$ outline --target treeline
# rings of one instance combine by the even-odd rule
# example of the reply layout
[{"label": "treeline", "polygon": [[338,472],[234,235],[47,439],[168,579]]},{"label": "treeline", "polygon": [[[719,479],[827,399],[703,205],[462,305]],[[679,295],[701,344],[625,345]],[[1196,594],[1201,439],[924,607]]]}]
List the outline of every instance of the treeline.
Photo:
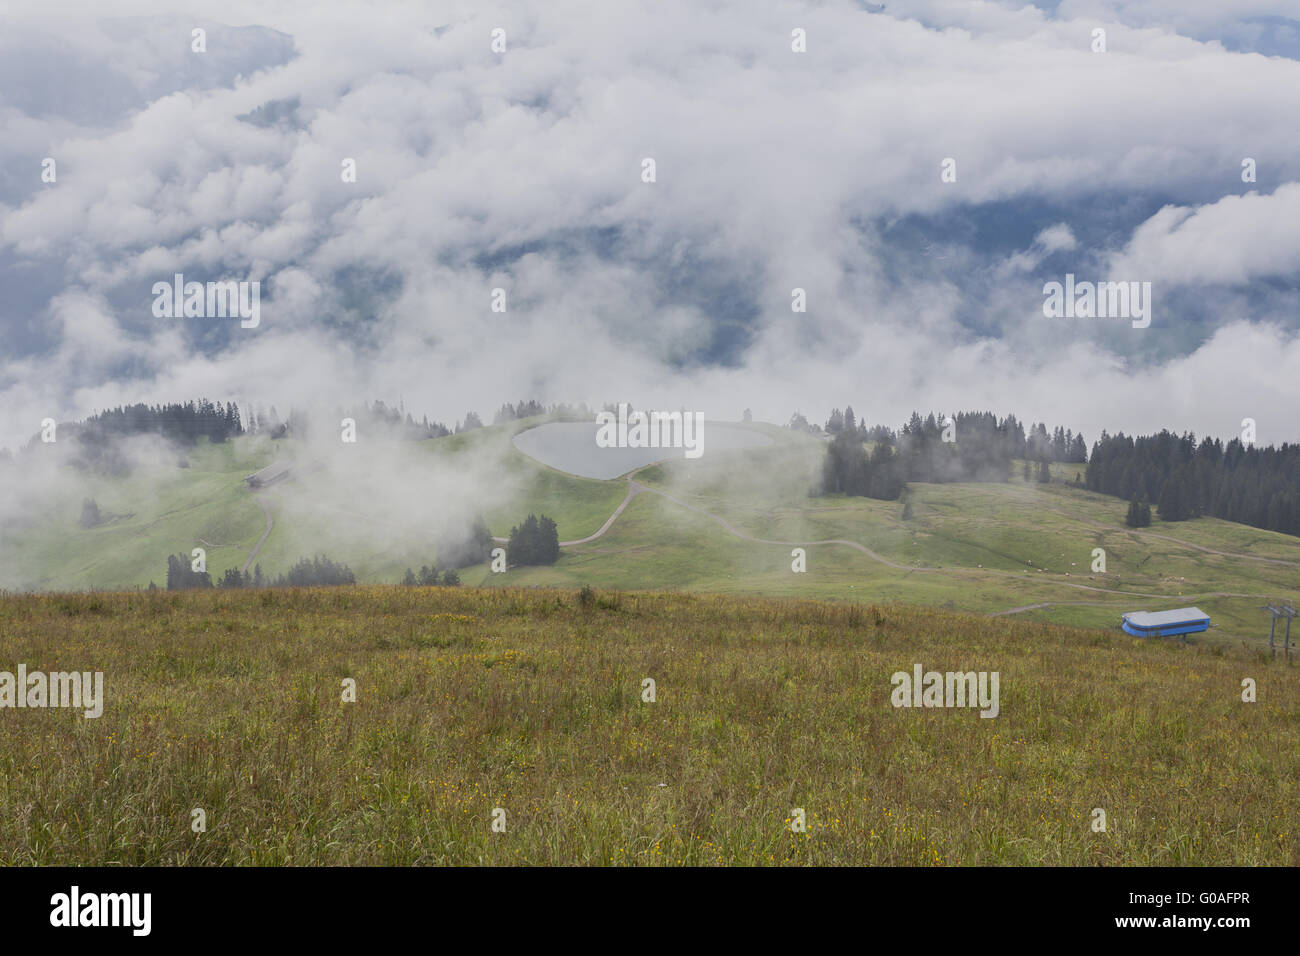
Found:
[{"label": "treeline", "polygon": [[[213,583],[209,572],[192,570],[191,562],[185,555],[168,555],[167,560],[166,590],[176,590],[202,588],[211,588]],[[157,586],[151,581],[149,588],[153,589]]]},{"label": "treeline", "polygon": [[820,488],[822,494],[841,494],[895,500],[899,498],[904,487],[903,467],[893,447],[884,443],[877,443],[869,455],[862,440],[858,438],[856,431],[845,430],[835,435],[829,444],[824,462]]},{"label": "treeline", "polygon": [[[223,403],[200,400],[156,405],[137,404],[117,407],[97,413],[84,420],[59,424],[58,440],[71,442],[74,452],[69,461],[76,467],[116,476],[127,475],[130,470],[129,462],[118,443],[120,439],[149,434],[156,435],[179,445],[194,445],[202,436],[219,443],[244,433],[239,408],[233,403]],[[39,434],[30,439],[26,448],[31,451],[40,441]]]},{"label": "treeline", "polygon": [[84,444],[104,443],[113,438],[145,434],[156,434],[181,444],[194,444],[201,436],[218,443],[244,433],[239,407],[233,402],[223,403],[200,399],[186,402],[155,405],[138,404],[117,407],[97,413],[82,421],[61,425],[61,429]]},{"label": "treeline", "polygon": [[[294,564],[287,573],[272,578],[263,575],[260,564],[255,567],[253,574],[233,568],[227,570],[217,586],[225,588],[302,587],[353,585],[357,582],[350,568],[323,555],[310,559],[304,557]],[[182,555],[168,555],[166,585],[167,590],[201,589],[214,587],[209,571],[194,571],[190,559]],[[151,581],[149,589],[156,589],[156,585]]]},{"label": "treeline", "polygon": [[[154,405],[139,403],[98,412],[87,419],[61,424],[59,436],[78,440],[84,452],[75,459],[77,463],[111,472],[125,472],[125,464],[113,448],[114,439],[145,434],[157,435],[180,444],[192,445],[204,436],[216,444],[241,435],[264,435],[273,439],[288,437],[306,437],[313,423],[306,412],[291,408],[283,418],[274,406],[250,405],[242,412],[235,402],[213,402],[205,398],[183,402]],[[400,440],[424,440],[479,429],[485,426],[478,413],[471,411],[450,427],[439,421],[430,421],[427,414],[416,420],[400,400],[396,406],[378,400],[337,409],[328,424],[332,431],[343,418],[352,418],[362,433],[381,431]],[[494,415],[494,425],[544,414],[570,420],[589,420],[593,414],[585,403],[544,405],[535,399],[503,404]],[[0,461],[13,460],[12,452],[0,448]],[[29,449],[40,443],[39,432],[26,443]]]},{"label": "treeline", "polygon": [[[462,421],[457,421],[450,427],[439,421],[430,421],[426,414],[417,420],[400,401],[396,406],[378,400],[348,407],[337,408],[331,426],[345,418],[352,418],[361,433],[380,431],[399,440],[420,441],[484,428],[483,420],[477,412],[468,411]],[[306,413],[291,409],[289,417],[282,422],[277,418],[273,405],[269,413],[252,419],[251,433],[267,433],[276,438],[284,436],[305,437],[311,425]],[[504,403],[494,416],[494,424],[544,414],[579,415],[585,406],[552,405],[546,407],[536,400],[521,401],[516,404]]]},{"label": "treeline", "polygon": [[[373,404],[367,403],[339,413],[339,419],[350,417],[356,421],[360,430],[365,431],[374,426],[380,427],[404,440],[422,440],[441,437],[454,433],[452,429],[438,421],[430,422],[426,415],[417,422],[401,401],[394,408],[377,399]],[[462,430],[460,426],[455,426],[455,431]],[[477,421],[477,417],[470,413],[472,417]]]},{"label": "treeline", "polygon": [[[1050,480],[1049,461],[1083,461],[1087,455],[1082,436],[1060,427],[1050,434],[1044,424],[1035,424],[1027,431],[1014,415],[1000,418],[990,412],[930,413],[924,418],[916,411],[897,433],[884,425],[869,426],[848,407],[844,411],[834,410],[824,429],[807,429],[807,420],[796,413],[789,427],[831,435],[820,483],[820,493],[837,493],[893,500],[899,498],[907,482],[1006,482],[1010,477],[1012,460],[1025,459],[1025,478],[1029,480],[1031,460],[1039,462],[1038,481]],[[874,445],[869,453],[865,445]]]},{"label": "treeline", "polygon": [[[344,418],[353,419],[360,434],[383,434],[396,439],[414,441],[443,437],[463,430],[481,427],[482,423],[473,411],[468,414],[464,425],[457,424],[454,429],[424,416],[417,421],[402,403],[392,407],[381,400],[346,407],[338,406],[326,423],[331,431],[336,431]],[[265,434],[274,439],[284,437],[307,438],[315,422],[307,412],[291,408],[287,417],[281,420],[273,407],[267,412],[255,411],[250,414],[249,434]]]},{"label": "treeline", "polygon": [[432,566],[422,566],[418,575],[408,567],[401,583],[405,586],[457,586],[461,583],[459,575],[455,569],[450,569],[440,573],[436,564]]},{"label": "treeline", "polygon": [[585,402],[575,406],[563,403],[546,406],[535,400],[521,401],[514,405],[504,403],[494,416],[493,423],[498,424],[541,415],[552,415],[562,418],[582,420],[591,418],[592,414]]},{"label": "treeline", "polygon": [[[360,425],[364,419],[386,425],[391,429],[400,429],[402,438],[414,440],[433,438],[475,430],[485,426],[481,418],[474,410],[467,413],[463,421],[456,423],[450,428],[439,422],[429,422],[426,415],[417,423],[401,403],[395,408],[386,406],[382,401],[376,401],[372,407],[368,405],[349,413]],[[493,425],[539,415],[550,414],[565,417],[590,417],[586,405],[572,406],[565,404],[554,404],[546,406],[536,400],[520,400],[517,404],[505,403],[498,409],[493,419]]]},{"label": "treeline", "polygon": [[[999,456],[1011,459],[1072,463],[1085,463],[1088,457],[1087,446],[1082,433],[1076,434],[1070,429],[1058,426],[1051,431],[1045,423],[1034,423],[1027,429],[1012,415],[1000,420],[988,412],[959,412],[951,417],[956,427],[957,440],[962,441],[972,429],[973,437],[982,442],[994,437],[1004,447]],[[902,435],[940,435],[950,415],[930,413],[924,420],[914,411],[908,423],[897,431],[883,425],[868,426],[865,418],[856,419],[851,405],[843,411],[833,409],[824,427],[811,424],[797,411],[786,427],[812,434],[836,435],[846,431],[856,431],[860,440],[866,442],[885,443],[897,446]]]},{"label": "treeline", "polygon": [[1152,517],[1150,505],[1143,500],[1133,498],[1130,503],[1126,516],[1126,524],[1130,527],[1138,528],[1150,526]]},{"label": "treeline", "polygon": [[1154,503],[1161,520],[1178,521],[1201,516],[1210,516],[1278,532],[1300,536],[1300,445],[1284,444],[1279,448],[1246,446],[1237,438],[1224,445],[1219,439],[1205,438],[1198,444],[1190,432],[1180,437],[1166,430],[1154,435],[1134,437],[1103,434],[1094,445],[1086,471],[1085,486],[1090,490],[1142,503]]}]

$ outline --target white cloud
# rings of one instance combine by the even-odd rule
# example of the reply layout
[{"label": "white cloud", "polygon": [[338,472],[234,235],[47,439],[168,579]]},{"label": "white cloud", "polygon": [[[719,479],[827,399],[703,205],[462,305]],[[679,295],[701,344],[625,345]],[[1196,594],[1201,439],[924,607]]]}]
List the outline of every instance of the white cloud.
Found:
[{"label": "white cloud", "polygon": [[[594,402],[617,397],[735,417],[743,406],[782,422],[796,406],[815,416],[850,399],[877,420],[897,421],[915,406],[986,407],[1088,428],[1132,429],[1147,417],[1207,430],[1229,398],[1259,405],[1279,397],[1270,377],[1228,382],[1201,372],[1201,391],[1185,394],[1170,377],[1186,361],[1243,363],[1241,323],[1134,375],[1150,338],[1099,343],[1087,330],[1044,327],[1030,273],[1052,253],[1106,256],[1069,217],[1039,232],[1028,248],[993,259],[968,236],[953,235],[949,262],[965,272],[895,275],[877,223],[922,215],[940,223],[977,203],[1072,205],[1100,194],[1217,196],[1233,189],[1242,155],[1267,157],[1257,195],[1158,212],[1132,235],[1110,235],[1113,268],[1174,283],[1233,282],[1296,273],[1300,128],[1277,117],[1300,114],[1300,63],[1233,53],[1171,32],[1156,6],[1063,6],[1057,17],[1002,4],[890,3],[882,16],[848,3],[699,4],[672,1],[581,4],[450,6],[240,5],[205,12],[232,23],[262,23],[292,35],[297,58],[263,72],[233,52],[243,78],[214,84],[171,54],[181,20],[142,20],[143,39],[118,43],[89,28],[79,48],[95,70],[160,94],[109,128],[25,117],[21,148],[59,156],[61,180],[0,211],[0,250],[49,271],[98,310],[87,341],[0,359],[0,401],[8,410],[0,445],[23,440],[44,407],[82,416],[97,404],[206,395],[291,403],[405,396],[408,406],[448,418],[523,397]],[[144,326],[150,283],[173,275],[264,280],[263,327],[198,349],[175,321]],[[1001,334],[968,329],[973,275],[994,275]],[[297,97],[299,124],[256,126],[236,118],[269,101]],[[1252,313],[1274,349],[1294,349],[1293,316]],[[354,303],[337,276],[347,269],[393,292]],[[1107,55],[1089,51],[1090,25],[1100,15],[1112,18]],[[692,365],[727,335],[737,337],[725,367]],[[52,29],[24,16],[13,25],[11,49]],[[506,26],[511,51],[501,59],[487,48],[490,27]],[[508,288],[510,312],[488,312],[489,290]],[[808,29],[809,53],[790,52],[790,26]],[[809,313],[790,313],[790,288],[807,289]],[[66,297],[44,313],[68,334]],[[642,157],[657,159],[659,182],[639,182]],[[958,182],[940,183],[939,162],[956,157]],[[358,182],[340,182],[342,158],[358,160]],[[139,49],[169,51],[156,62],[137,63]]]},{"label": "white cloud", "polygon": [[1300,183],[1287,183],[1268,194],[1227,195],[1216,202],[1195,207],[1166,206],[1139,227],[1126,247],[1112,259],[1112,274],[1176,283],[1197,284],[1219,283],[1238,284],[1260,279],[1300,275]]}]

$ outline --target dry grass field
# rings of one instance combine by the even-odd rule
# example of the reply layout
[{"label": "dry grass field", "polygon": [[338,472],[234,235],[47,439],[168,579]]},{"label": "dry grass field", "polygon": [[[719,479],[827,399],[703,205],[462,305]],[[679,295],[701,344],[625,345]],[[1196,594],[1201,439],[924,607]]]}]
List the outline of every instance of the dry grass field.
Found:
[{"label": "dry grass field", "polygon": [[[1300,670],[1251,649],[1155,641],[1034,621],[967,616],[914,607],[729,596],[516,589],[361,587],[347,589],[10,595],[0,598],[0,669],[103,671],[106,703],[98,720],[67,709],[0,709],[0,864],[860,864],[921,865],[1014,864],[1299,865]],[[928,670],[998,671],[1001,714],[989,720],[970,709],[895,709],[889,675],[920,663]],[[1258,702],[1242,702],[1243,677],[1257,681]],[[793,809],[803,808],[807,832],[791,831]],[[341,701],[344,679],[356,681],[357,701]],[[1093,832],[1093,808],[1105,809],[1107,829]],[[655,680],[656,701],[642,701],[645,678]],[[190,827],[196,808],[207,814],[204,833]],[[494,807],[504,810],[504,832],[493,832]]]}]

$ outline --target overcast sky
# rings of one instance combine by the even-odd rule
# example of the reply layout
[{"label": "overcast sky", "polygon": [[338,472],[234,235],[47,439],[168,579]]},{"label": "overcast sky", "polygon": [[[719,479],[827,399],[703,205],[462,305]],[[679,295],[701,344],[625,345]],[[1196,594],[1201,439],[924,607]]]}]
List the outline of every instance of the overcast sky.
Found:
[{"label": "overcast sky", "polygon": [[[1169,428],[1230,437],[1252,416],[1264,444],[1300,438],[1300,0],[1081,0],[1077,2],[717,2],[251,3],[41,3],[0,18],[0,446],[17,447],[47,418],[75,419],[116,403],[200,397],[292,407],[380,398],[447,422],[519,399],[599,403],[616,400],[784,423],[797,408],[816,421],[848,402],[871,423],[899,424],[911,409],[985,409],[1098,433]],[[261,282],[261,325],[245,330],[236,319],[154,317],[152,287],[173,277]],[[1043,285],[1065,278],[1151,282],[1152,320],[1045,318]],[[506,289],[507,312],[491,312],[492,289]],[[806,290],[807,312],[791,311],[793,288]],[[206,30],[206,53],[191,50],[193,29]],[[344,159],[356,160],[356,183],[341,179]],[[956,182],[942,182],[941,164],[955,159]],[[55,159],[56,181],[42,182],[44,158]],[[793,30],[806,31],[806,53],[792,50]],[[644,159],[655,160],[655,183],[642,182]],[[492,51],[495,28],[505,30],[505,53]]]}]

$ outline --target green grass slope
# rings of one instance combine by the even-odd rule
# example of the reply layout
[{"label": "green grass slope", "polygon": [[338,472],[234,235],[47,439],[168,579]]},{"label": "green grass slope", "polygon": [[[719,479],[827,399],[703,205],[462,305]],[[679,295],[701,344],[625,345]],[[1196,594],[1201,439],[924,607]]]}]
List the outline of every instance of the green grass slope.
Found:
[{"label": "green grass slope", "polygon": [[[1266,601],[1300,601],[1300,539],[1208,518],[1132,530],[1123,525],[1126,503],[1072,486],[1080,466],[1057,466],[1053,484],[1024,483],[1018,464],[1005,484],[913,484],[909,490],[912,517],[904,521],[902,502],[811,495],[824,453],[822,441],[780,428],[755,425],[774,439],[772,446],[662,462],[633,473],[640,492],[603,537],[565,549],[557,565],[492,574],[484,564],[462,572],[463,583],[493,587],[584,585],[631,590],[659,589],[920,604],[984,614],[1008,613],[1063,624],[1112,628],[1121,612],[1196,604],[1211,614],[1216,626],[1198,641],[1258,643],[1267,637]],[[245,438],[224,446],[200,446],[188,453],[190,468],[101,482],[95,493],[102,510],[123,515],[98,529],[77,527],[80,499],[65,501],[50,521],[31,525],[11,544],[31,566],[41,589],[133,587],[164,579],[166,555],[205,545],[213,577],[244,562],[266,525],[259,503],[241,484],[244,475],[275,458],[294,455],[294,443]],[[628,480],[588,480],[551,469],[514,450],[511,435],[543,420],[533,419],[405,446],[400,467],[412,475],[454,473],[466,462],[491,459],[494,479],[513,490],[509,501],[484,509],[492,534],[504,536],[531,511],[555,517],[562,541],[594,534],[628,494]],[[349,564],[363,582],[397,582],[405,568],[437,560],[429,534],[396,521],[377,524],[378,505],[359,493],[344,509],[316,510],[301,484],[289,481],[257,493],[277,522],[256,560],[270,573],[281,573],[297,558],[322,552]],[[807,573],[792,572],[792,549],[806,549]],[[1093,571],[1094,549],[1105,550],[1105,572]]]},{"label": "green grass slope", "polygon": [[[209,570],[216,579],[227,567],[240,566],[266,527],[260,506],[244,490],[242,479],[275,458],[274,444],[261,440],[249,439],[217,445],[203,443],[176,455],[175,461],[123,477],[88,474],[74,491],[71,486],[46,499],[45,512],[6,532],[6,549],[19,560],[24,586],[47,590],[106,589],[165,584],[167,554],[190,554],[193,548],[205,548]],[[83,496],[95,499],[105,520],[99,527],[83,528],[79,523]]]}]

